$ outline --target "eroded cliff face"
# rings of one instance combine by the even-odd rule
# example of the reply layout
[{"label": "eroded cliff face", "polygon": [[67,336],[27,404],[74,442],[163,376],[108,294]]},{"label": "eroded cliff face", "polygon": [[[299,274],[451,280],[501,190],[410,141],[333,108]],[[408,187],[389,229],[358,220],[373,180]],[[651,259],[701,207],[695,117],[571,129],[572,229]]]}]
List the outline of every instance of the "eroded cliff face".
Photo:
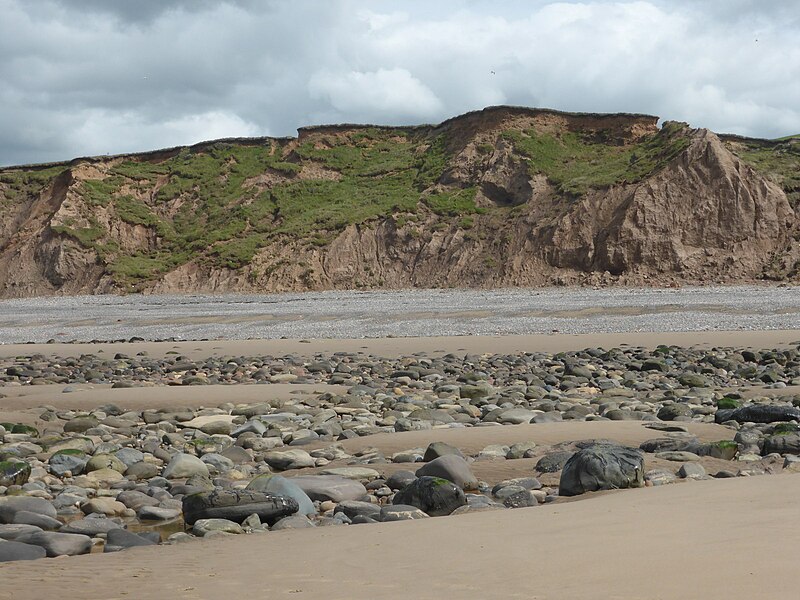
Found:
[{"label": "eroded cliff face", "polygon": [[[782,187],[738,157],[713,132],[682,127],[659,131],[656,117],[633,115],[574,115],[528,109],[498,108],[472,113],[435,126],[399,130],[341,126],[303,129],[298,139],[226,142],[266,154],[226,155],[223,172],[198,174],[195,159],[215,155],[212,146],[134,156],[78,160],[66,165],[0,171],[0,295],[4,297],[63,294],[144,292],[148,293],[276,291],[361,288],[537,286],[560,284],[610,285],[745,282],[769,279],[800,283],[800,236],[797,215]],[[363,194],[363,203],[393,192],[395,203],[359,218],[362,199],[347,194]],[[218,209],[237,217],[212,217]]]}]

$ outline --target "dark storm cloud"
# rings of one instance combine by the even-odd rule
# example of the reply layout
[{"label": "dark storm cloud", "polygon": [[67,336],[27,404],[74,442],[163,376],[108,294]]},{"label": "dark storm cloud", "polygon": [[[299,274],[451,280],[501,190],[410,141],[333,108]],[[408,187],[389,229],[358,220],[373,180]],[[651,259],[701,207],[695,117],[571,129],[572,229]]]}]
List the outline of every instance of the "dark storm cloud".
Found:
[{"label": "dark storm cloud", "polygon": [[435,122],[469,110],[502,103],[550,107],[565,110],[646,112],[722,131],[769,137],[800,132],[800,50],[796,41],[800,10],[793,0],[758,3],[735,0],[658,0],[627,2],[588,1],[580,2],[457,0],[422,1],[290,0],[283,1],[233,0],[0,0],[0,154],[0,164],[47,161],[85,155],[149,149],[220,137],[247,135],[292,135],[299,125],[328,122],[376,122],[389,124]]}]

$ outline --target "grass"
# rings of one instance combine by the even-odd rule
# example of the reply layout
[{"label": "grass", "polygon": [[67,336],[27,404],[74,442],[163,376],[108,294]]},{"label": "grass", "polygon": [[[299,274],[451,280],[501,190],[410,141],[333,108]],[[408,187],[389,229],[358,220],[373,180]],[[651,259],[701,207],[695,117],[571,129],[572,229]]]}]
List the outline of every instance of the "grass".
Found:
[{"label": "grass", "polygon": [[31,170],[9,170],[0,172],[0,207],[7,208],[25,201],[41,192],[52,183],[53,178],[66,170],[62,165],[43,169]]},{"label": "grass", "polygon": [[765,143],[758,140],[738,140],[734,142],[728,142],[728,147],[746,163],[781,187],[795,210],[800,206],[800,145],[791,142],[794,136],[787,138],[780,138],[785,142],[776,144],[772,143]]},{"label": "grass", "polygon": [[74,227],[75,222],[71,219],[66,220],[63,225],[50,226],[54,232],[71,237],[80,243],[80,245],[86,248],[92,249],[96,247],[97,243],[107,232],[93,217],[88,218],[89,227]]},{"label": "grass", "polygon": [[533,129],[523,131],[509,130],[503,132],[503,137],[513,144],[515,151],[527,159],[532,174],[544,174],[561,194],[577,198],[593,188],[602,188],[625,182],[632,183],[640,181],[667,163],[689,145],[689,138],[683,135],[684,125],[676,123],[668,123],[657,133],[636,144],[626,145],[611,144],[601,136],[565,131],[556,134],[540,133]]},{"label": "grass", "polygon": [[132,225],[141,225],[149,227],[157,225],[160,221],[147,205],[131,196],[122,196],[114,200],[114,207],[121,220]]},{"label": "grass", "polygon": [[436,192],[429,195],[424,198],[424,202],[431,210],[434,213],[441,216],[457,216],[482,212],[475,204],[476,188],[471,187],[458,190]]}]

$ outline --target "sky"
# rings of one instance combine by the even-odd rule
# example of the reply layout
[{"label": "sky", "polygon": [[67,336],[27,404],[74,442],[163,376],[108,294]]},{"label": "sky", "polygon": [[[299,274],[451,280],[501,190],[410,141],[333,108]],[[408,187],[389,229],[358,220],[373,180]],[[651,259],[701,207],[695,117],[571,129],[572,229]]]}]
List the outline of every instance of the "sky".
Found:
[{"label": "sky", "polygon": [[469,111],[503,103],[568,111],[647,113],[720,132],[770,138],[800,133],[800,2],[793,0],[668,0],[555,2],[527,0],[0,0],[0,165],[24,164],[155,149],[226,137],[295,135],[297,127],[325,123],[432,124]]}]

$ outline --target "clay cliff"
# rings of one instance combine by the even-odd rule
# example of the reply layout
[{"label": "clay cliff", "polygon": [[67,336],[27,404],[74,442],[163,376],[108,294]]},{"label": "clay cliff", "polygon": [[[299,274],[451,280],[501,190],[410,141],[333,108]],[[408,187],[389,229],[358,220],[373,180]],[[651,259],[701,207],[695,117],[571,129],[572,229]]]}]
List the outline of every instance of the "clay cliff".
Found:
[{"label": "clay cliff", "polygon": [[573,114],[538,109],[495,107],[457,117],[435,126],[395,127],[344,125],[303,128],[297,138],[230,139],[140,154],[78,159],[64,163],[0,169],[0,297],[105,293],[243,292],[367,288],[738,283],[764,280],[800,283],[800,139],[760,140],[724,136],[671,121],[659,127],[656,116]]}]

